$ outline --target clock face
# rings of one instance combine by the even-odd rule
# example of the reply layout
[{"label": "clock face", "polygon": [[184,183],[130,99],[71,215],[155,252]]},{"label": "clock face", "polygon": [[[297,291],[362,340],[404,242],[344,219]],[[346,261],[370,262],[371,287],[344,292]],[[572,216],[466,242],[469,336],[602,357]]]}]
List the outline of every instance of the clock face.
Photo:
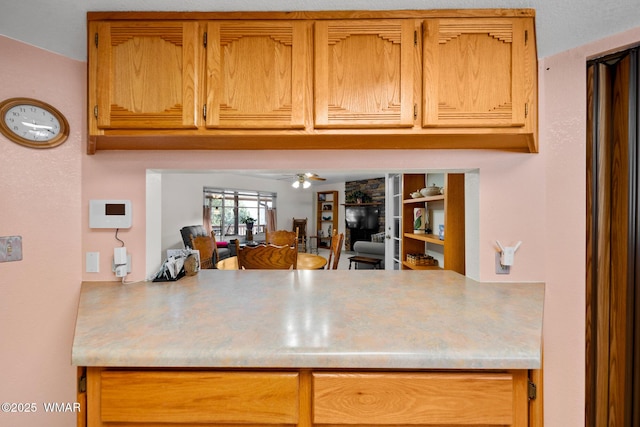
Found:
[{"label": "clock face", "polygon": [[19,144],[34,148],[49,148],[59,145],[68,138],[68,123],[62,114],[53,107],[45,103],[35,100],[24,98],[14,98],[0,103],[0,110],[1,116],[0,131],[11,140]]}]

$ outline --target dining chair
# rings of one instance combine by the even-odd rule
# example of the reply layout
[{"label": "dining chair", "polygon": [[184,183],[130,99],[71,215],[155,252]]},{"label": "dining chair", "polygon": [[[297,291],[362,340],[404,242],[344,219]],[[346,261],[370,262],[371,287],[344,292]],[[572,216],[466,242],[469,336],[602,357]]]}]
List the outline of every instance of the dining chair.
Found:
[{"label": "dining chair", "polygon": [[191,248],[200,252],[200,269],[216,269],[215,264],[219,259],[217,246],[214,233],[212,232],[210,236],[195,236],[191,235]]},{"label": "dining chair", "polygon": [[267,231],[265,237],[266,243],[278,246],[296,246],[298,239],[298,230],[296,229],[295,231],[279,230],[271,231]]},{"label": "dining chair", "polygon": [[338,267],[340,257],[344,238],[344,233],[337,234],[337,230],[335,230],[331,240],[331,245],[327,264],[326,269],[336,270]]},{"label": "dining chair", "polygon": [[256,246],[243,246],[236,240],[236,246],[238,269],[297,269],[297,247],[288,245],[282,246],[277,246],[269,244],[263,244]]},{"label": "dining chair", "polygon": [[298,249],[302,248],[302,252],[307,252],[307,218],[299,219],[293,218],[293,230],[298,232],[298,244],[299,248]]}]

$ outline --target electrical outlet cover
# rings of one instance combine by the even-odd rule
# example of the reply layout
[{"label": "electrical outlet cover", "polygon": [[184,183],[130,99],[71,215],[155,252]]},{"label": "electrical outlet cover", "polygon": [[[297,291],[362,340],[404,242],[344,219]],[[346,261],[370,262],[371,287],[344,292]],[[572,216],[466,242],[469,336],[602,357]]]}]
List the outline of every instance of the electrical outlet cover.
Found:
[{"label": "electrical outlet cover", "polygon": [[18,261],[22,260],[22,236],[5,236],[0,238],[0,262],[5,262]]}]

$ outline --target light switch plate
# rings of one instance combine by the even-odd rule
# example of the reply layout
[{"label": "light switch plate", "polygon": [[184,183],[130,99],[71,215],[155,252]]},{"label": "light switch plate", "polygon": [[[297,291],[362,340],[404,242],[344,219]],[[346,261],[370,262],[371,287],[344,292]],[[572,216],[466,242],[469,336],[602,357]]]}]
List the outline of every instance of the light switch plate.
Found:
[{"label": "light switch plate", "polygon": [[22,260],[22,236],[4,236],[0,238],[0,262],[5,262],[18,261]]},{"label": "light switch plate", "polygon": [[98,273],[99,271],[99,257],[100,253],[98,252],[87,252],[86,255],[86,272],[91,273]]}]

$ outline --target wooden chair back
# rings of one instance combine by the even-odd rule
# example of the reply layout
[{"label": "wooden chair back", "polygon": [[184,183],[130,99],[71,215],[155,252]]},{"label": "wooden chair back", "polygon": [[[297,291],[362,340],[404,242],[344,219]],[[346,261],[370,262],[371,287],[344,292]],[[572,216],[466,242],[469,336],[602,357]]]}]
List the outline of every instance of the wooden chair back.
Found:
[{"label": "wooden chair back", "polygon": [[298,252],[296,247],[287,246],[263,245],[259,245],[254,247],[248,246],[241,247],[236,239],[236,251],[237,255],[238,269],[297,269],[297,256]]},{"label": "wooden chair back", "polygon": [[299,219],[293,218],[293,230],[299,234],[297,239],[299,248],[305,253],[307,249],[306,242],[307,244],[307,218]]},{"label": "wooden chair back", "polygon": [[335,230],[331,240],[331,245],[327,264],[326,268],[328,269],[337,270],[344,239],[344,233],[337,234],[337,230]]},{"label": "wooden chair back", "polygon": [[280,230],[273,231],[266,231],[266,243],[278,246],[296,246],[298,239],[298,230],[294,231]]},{"label": "wooden chair back", "polygon": [[212,236],[199,236],[195,237],[191,235],[191,248],[200,252],[200,269],[215,269],[215,263],[218,259],[217,245],[213,233]]}]

